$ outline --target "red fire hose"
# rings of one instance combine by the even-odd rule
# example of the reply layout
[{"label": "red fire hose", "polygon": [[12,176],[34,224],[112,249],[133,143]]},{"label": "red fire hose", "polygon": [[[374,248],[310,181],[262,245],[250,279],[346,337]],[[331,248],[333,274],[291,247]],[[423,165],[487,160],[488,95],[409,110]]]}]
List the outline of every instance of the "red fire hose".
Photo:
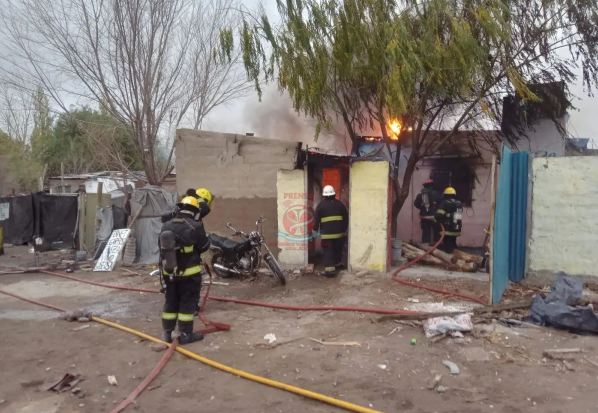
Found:
[{"label": "red fire hose", "polygon": [[428,250],[425,253],[414,260],[397,269],[392,275],[392,279],[402,284],[417,288],[442,294],[452,296],[463,298],[468,300],[476,302],[485,306],[486,304],[484,301],[476,297],[456,292],[453,292],[408,281],[397,277],[397,274],[413,265],[437,249],[442,242],[445,236],[445,228],[441,223],[440,225],[442,233],[440,239]]}]

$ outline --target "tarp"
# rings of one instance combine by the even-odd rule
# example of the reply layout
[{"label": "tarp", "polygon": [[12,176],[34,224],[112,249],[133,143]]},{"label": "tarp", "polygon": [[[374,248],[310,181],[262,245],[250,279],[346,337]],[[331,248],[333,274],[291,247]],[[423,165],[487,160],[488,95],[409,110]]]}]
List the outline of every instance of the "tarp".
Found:
[{"label": "tarp", "polygon": [[583,281],[577,278],[571,277],[562,272],[557,275],[555,283],[550,294],[545,298],[536,295],[533,300],[530,315],[524,320],[542,326],[549,326],[561,329],[577,332],[587,332],[598,333],[598,316],[590,306],[576,306],[577,301],[582,297]]},{"label": "tarp", "polygon": [[156,264],[159,258],[158,239],[162,226],[160,216],[172,211],[176,204],[177,199],[176,194],[173,194],[157,186],[147,185],[145,188],[135,190],[131,199],[131,216],[134,217],[141,211],[140,216],[146,217],[150,216],[153,218],[138,218],[133,227],[133,235],[136,240],[136,245],[137,249],[136,254],[138,263],[143,264]]},{"label": "tarp", "polygon": [[3,227],[3,234],[4,244],[22,245],[32,240],[34,233],[35,223],[34,219],[33,198],[31,194],[26,196],[4,197],[0,199],[0,226]]},{"label": "tarp", "polygon": [[68,249],[73,248],[77,229],[78,213],[78,195],[53,195],[42,193],[33,194],[33,199],[35,214],[35,236],[42,239],[43,243],[40,250],[57,249]]}]

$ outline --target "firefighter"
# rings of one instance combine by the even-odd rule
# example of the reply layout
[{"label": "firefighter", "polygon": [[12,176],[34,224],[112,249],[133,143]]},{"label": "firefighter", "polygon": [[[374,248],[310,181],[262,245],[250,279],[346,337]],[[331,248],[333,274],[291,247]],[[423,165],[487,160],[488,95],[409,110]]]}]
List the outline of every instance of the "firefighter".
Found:
[{"label": "firefighter", "polygon": [[424,182],[422,191],[417,196],[414,203],[415,207],[420,210],[420,223],[422,230],[422,244],[429,244],[433,240],[434,243],[438,241],[440,237],[439,225],[434,220],[434,216],[442,200],[442,195],[434,187],[434,182],[431,178]]},{"label": "firefighter", "polygon": [[456,238],[461,235],[463,206],[460,201],[456,199],[456,192],[454,188],[449,187],[444,190],[443,200],[435,214],[435,219],[438,223],[442,223],[445,228],[445,236],[443,241],[442,250],[447,253],[452,254],[457,247]]},{"label": "firefighter", "polygon": [[[192,197],[198,199],[199,203],[199,213],[195,217],[196,220],[201,222],[201,220],[211,212],[211,203],[213,198],[211,193],[207,189],[201,188],[196,190],[192,189],[187,189],[185,196],[188,197]],[[177,213],[176,207],[175,210],[161,216],[162,222],[165,223],[174,218]],[[203,197],[199,194],[200,190],[205,192],[202,192],[203,195],[207,197],[206,192],[209,194],[209,202]]]},{"label": "firefighter", "polygon": [[181,203],[177,204],[178,210],[174,218],[167,222],[163,227],[160,235],[161,247],[161,257],[163,261],[164,281],[166,286],[164,310],[162,315],[163,335],[163,341],[172,342],[172,334],[178,321],[181,345],[203,340],[203,334],[193,333],[193,322],[202,280],[202,265],[201,254],[209,249],[210,243],[202,224],[194,219],[200,212],[200,204],[197,198],[189,196],[182,199]]},{"label": "firefighter", "polygon": [[345,234],[348,228],[348,213],[347,209],[343,203],[335,197],[335,190],[330,184],[324,187],[322,194],[324,198],[317,207],[315,213],[315,218],[314,233],[319,230],[324,254],[324,265],[325,263],[324,275],[329,278],[335,277],[337,268],[342,267],[342,254],[346,238]]}]

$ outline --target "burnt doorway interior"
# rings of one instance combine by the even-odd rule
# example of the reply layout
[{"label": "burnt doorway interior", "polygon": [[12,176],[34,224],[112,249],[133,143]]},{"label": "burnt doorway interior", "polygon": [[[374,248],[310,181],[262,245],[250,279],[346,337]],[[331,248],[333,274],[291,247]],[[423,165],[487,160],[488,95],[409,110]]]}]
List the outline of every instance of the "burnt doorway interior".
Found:
[{"label": "burnt doorway interior", "polygon": [[[313,230],[313,225],[315,221],[315,211],[318,205],[322,200],[322,192],[325,185],[332,185],[335,189],[338,199],[342,201],[348,209],[350,195],[349,176],[350,166],[347,158],[327,155],[310,154],[308,162],[308,197],[310,205],[314,213],[312,222],[308,227],[309,231]],[[314,264],[317,271],[322,266],[323,258],[320,237],[310,238],[308,245],[308,264]],[[347,266],[348,248],[348,241],[345,245],[343,253],[343,264]]]}]

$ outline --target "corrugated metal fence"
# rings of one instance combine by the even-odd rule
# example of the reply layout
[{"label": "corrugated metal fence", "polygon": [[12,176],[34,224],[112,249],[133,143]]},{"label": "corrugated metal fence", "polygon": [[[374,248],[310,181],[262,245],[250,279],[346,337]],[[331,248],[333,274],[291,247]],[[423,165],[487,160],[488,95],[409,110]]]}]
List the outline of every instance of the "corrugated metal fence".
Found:
[{"label": "corrugated metal fence", "polygon": [[493,265],[492,288],[492,300],[493,304],[499,303],[509,281],[519,282],[525,277],[526,241],[526,219],[528,195],[528,182],[529,156],[528,152],[512,153],[510,149],[503,146],[496,202],[493,243]]}]

